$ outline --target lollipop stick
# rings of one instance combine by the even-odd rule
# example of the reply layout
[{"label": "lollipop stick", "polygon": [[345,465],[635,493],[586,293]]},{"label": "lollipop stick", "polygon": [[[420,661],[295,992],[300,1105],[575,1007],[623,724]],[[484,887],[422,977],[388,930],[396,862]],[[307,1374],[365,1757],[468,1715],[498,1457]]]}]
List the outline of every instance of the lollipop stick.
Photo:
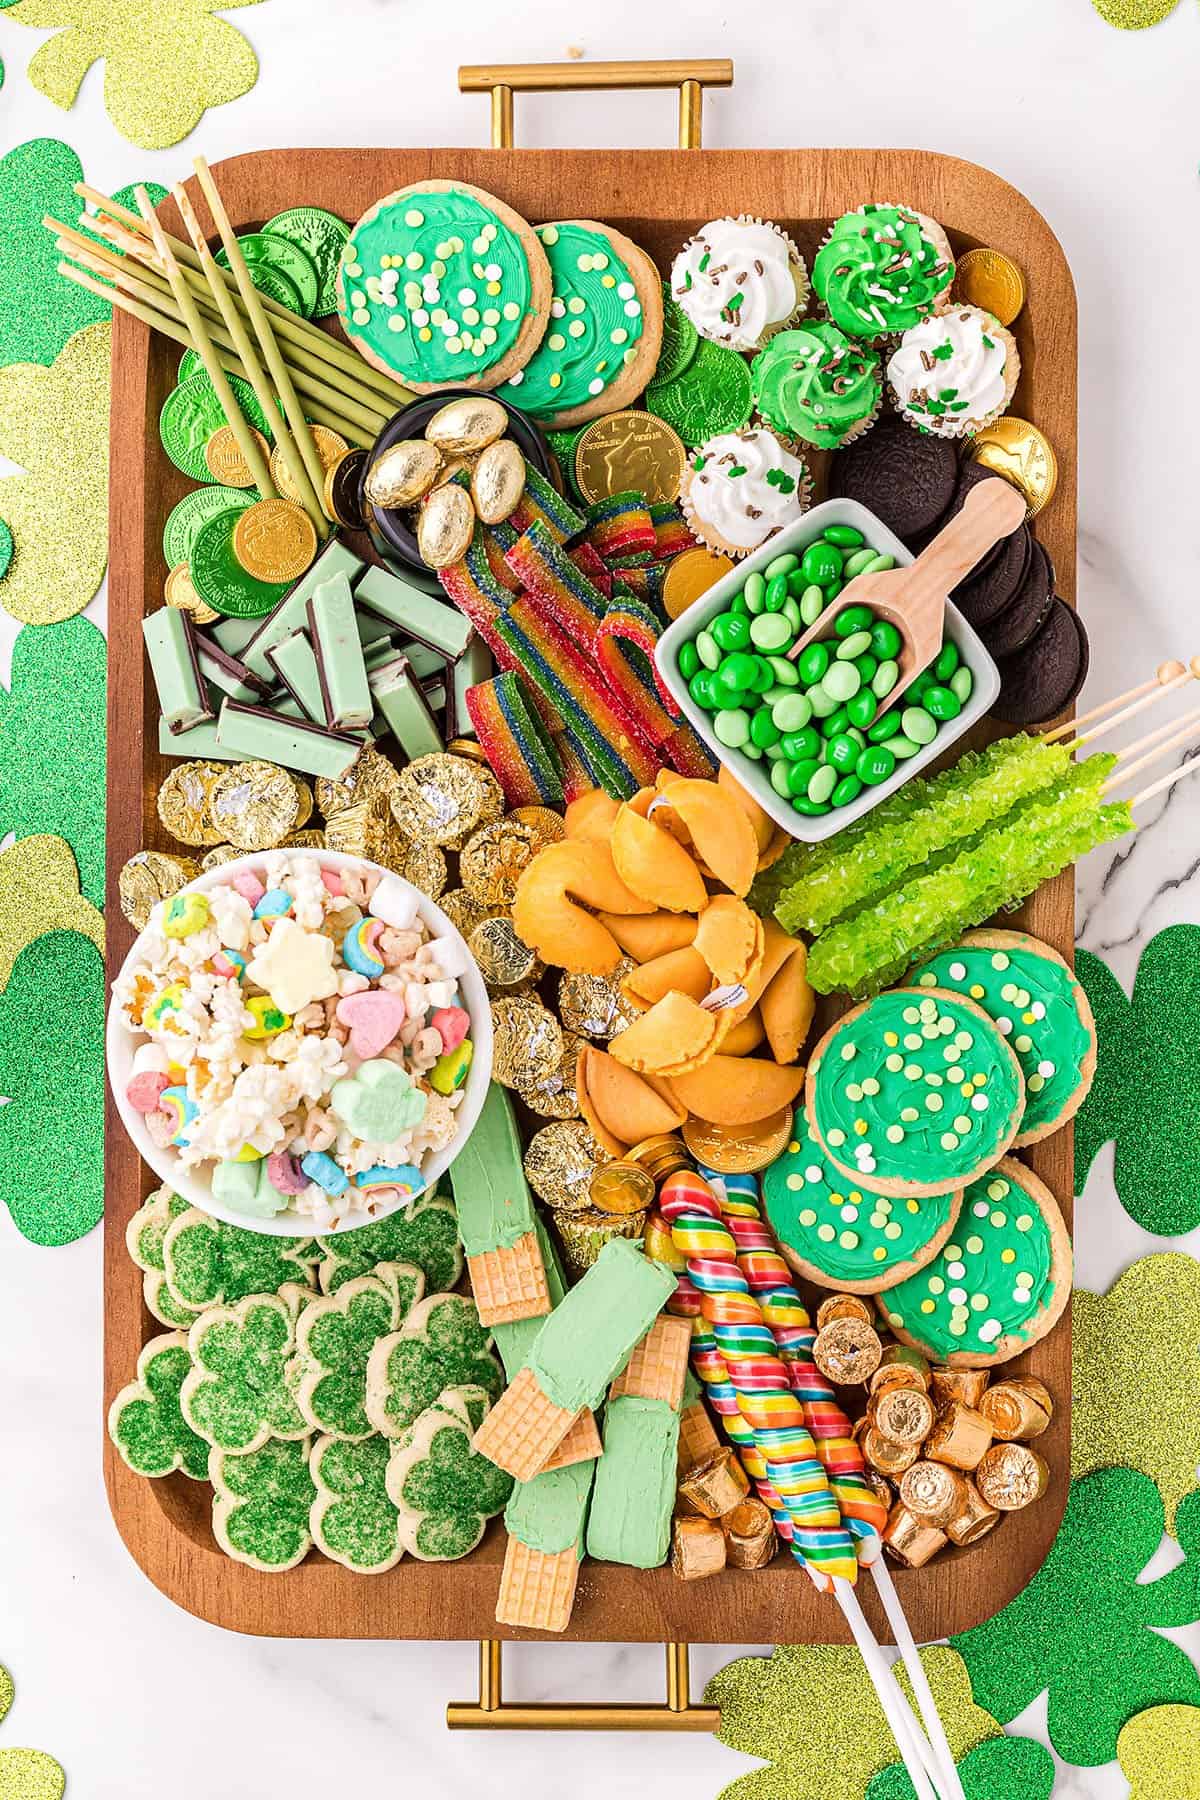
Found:
[{"label": "lollipop stick", "polygon": [[1169,789],[1177,782],[1200,768],[1200,754],[1184,762],[1175,769],[1148,786],[1135,795],[1129,803],[1132,809],[1160,793]]},{"label": "lollipop stick", "polygon": [[1191,713],[1170,721],[1131,743],[1122,747],[1116,756],[1116,766],[1162,742],[1181,727],[1200,719],[1200,709]]},{"label": "lollipop stick", "polygon": [[[1114,772],[1101,791],[1106,795],[1119,783],[1136,774],[1165,755],[1189,742],[1196,734],[1200,721],[1200,710],[1175,723],[1176,728],[1171,735],[1124,768]],[[1141,746],[1135,745],[1130,748],[1136,749]]]},{"label": "lollipop stick", "polygon": [[884,1558],[881,1554],[869,1567],[878,1593],[902,1656],[931,1746],[938,1759],[938,1776],[944,1791],[951,1800],[965,1800],[965,1792],[933,1695],[899,1596]]},{"label": "lollipop stick", "polygon": [[1145,709],[1156,704],[1161,698],[1200,675],[1200,658],[1194,658],[1189,668],[1176,659],[1159,665],[1154,678],[1104,703],[1054,731],[1043,735],[1042,742],[1054,742],[1092,720],[1100,720],[1090,731],[1075,738],[1068,748],[1075,749],[1092,742]]},{"label": "lollipop stick", "polygon": [[[905,1698],[866,1621],[854,1590],[843,1578],[835,1579],[835,1594],[861,1655],[919,1800],[937,1800],[926,1765],[932,1755],[913,1718]],[[948,1790],[942,1800],[949,1800]]]}]

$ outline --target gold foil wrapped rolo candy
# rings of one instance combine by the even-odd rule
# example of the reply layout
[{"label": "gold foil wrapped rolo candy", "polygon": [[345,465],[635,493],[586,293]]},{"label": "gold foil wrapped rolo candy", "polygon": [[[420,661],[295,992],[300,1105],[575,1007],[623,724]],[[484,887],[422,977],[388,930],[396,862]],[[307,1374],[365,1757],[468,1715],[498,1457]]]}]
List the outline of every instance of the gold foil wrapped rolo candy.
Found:
[{"label": "gold foil wrapped rolo candy", "polygon": [[601,1214],[590,1208],[581,1212],[557,1211],[551,1221],[568,1275],[576,1281],[595,1264],[606,1244],[615,1238],[638,1239],[643,1235],[645,1213],[635,1213],[624,1216]]},{"label": "gold foil wrapped rolo candy", "polygon": [[879,1366],[870,1379],[870,1392],[874,1394],[891,1385],[902,1385],[928,1392],[932,1383],[929,1362],[922,1353],[908,1346],[892,1342],[884,1345]]},{"label": "gold foil wrapped rolo candy", "polygon": [[693,1515],[674,1518],[672,1529],[671,1568],[677,1578],[684,1581],[703,1579],[721,1571],[726,1565],[727,1547],[725,1533],[715,1520]]},{"label": "gold foil wrapped rolo candy", "polygon": [[182,843],[195,847],[210,847],[221,842],[228,835],[214,824],[212,813],[212,796],[216,784],[225,775],[228,765],[209,761],[189,761],[174,765],[160,786],[157,798],[158,816],[168,832]]},{"label": "gold foil wrapped rolo candy", "polygon": [[934,1426],[935,1414],[932,1402],[924,1392],[900,1386],[892,1386],[873,1396],[867,1413],[875,1429],[892,1443],[905,1446],[920,1445]]},{"label": "gold foil wrapped rolo candy", "polygon": [[952,1401],[938,1413],[937,1420],[925,1443],[925,1454],[932,1459],[966,1471],[976,1470],[992,1439],[991,1427],[980,1413],[958,1401]]},{"label": "gold foil wrapped rolo candy", "polygon": [[948,1540],[946,1532],[935,1526],[917,1519],[899,1500],[892,1511],[882,1534],[884,1544],[895,1558],[905,1566],[916,1569],[923,1566],[942,1549]]},{"label": "gold foil wrapped rolo candy", "polygon": [[961,1514],[966,1503],[966,1477],[946,1465],[926,1460],[917,1460],[903,1475],[899,1484],[899,1497],[904,1506],[919,1520],[946,1530],[951,1519]]},{"label": "gold foil wrapped rolo candy", "polygon": [[1027,1445],[1014,1442],[1002,1442],[993,1445],[984,1455],[974,1473],[975,1484],[984,1502],[1002,1511],[1018,1511],[1042,1496],[1049,1484],[1049,1469],[1044,1459]]},{"label": "gold foil wrapped rolo candy", "polygon": [[880,1474],[896,1480],[919,1459],[921,1453],[920,1444],[899,1445],[884,1437],[876,1427],[868,1424],[861,1437],[861,1447],[865,1461]]},{"label": "gold foil wrapped rolo candy", "polygon": [[1046,1386],[1035,1377],[1010,1377],[990,1387],[979,1402],[979,1411],[988,1421],[996,1439],[1028,1441],[1041,1435],[1048,1427],[1053,1417],[1053,1401]]},{"label": "gold foil wrapped rolo candy", "polygon": [[527,1147],[523,1161],[524,1172],[531,1188],[544,1205],[556,1212],[583,1212],[590,1208],[589,1185],[594,1170],[606,1159],[587,1126],[579,1120],[552,1123],[536,1132]]},{"label": "gold foil wrapped rolo candy", "polygon": [[679,1493],[698,1514],[713,1519],[721,1518],[743,1502],[749,1493],[749,1479],[732,1449],[723,1445],[709,1457],[691,1468],[678,1484]]},{"label": "gold foil wrapped rolo candy", "polygon": [[854,1317],[843,1317],[834,1320],[816,1335],[812,1353],[816,1366],[825,1377],[839,1385],[855,1385],[866,1381],[878,1365],[882,1349],[879,1338],[873,1327]]},{"label": "gold foil wrapped rolo candy", "polygon": [[874,1315],[869,1305],[858,1296],[849,1294],[831,1294],[819,1303],[816,1315],[816,1324],[818,1332],[835,1320],[843,1318],[855,1318],[868,1325],[872,1323]]},{"label": "gold foil wrapped rolo candy", "polygon": [[770,1511],[760,1499],[752,1497],[744,1500],[720,1520],[726,1540],[728,1566],[744,1570],[754,1570],[767,1566],[775,1556],[778,1541]]},{"label": "gold foil wrapped rolo candy", "polygon": [[930,1370],[930,1384],[935,1404],[940,1408],[956,1400],[972,1409],[977,1409],[988,1386],[990,1372],[986,1369],[957,1369],[934,1367]]},{"label": "gold foil wrapped rolo candy", "polygon": [[425,426],[425,438],[442,452],[470,454],[481,451],[504,435],[508,424],[508,413],[499,402],[485,395],[465,395],[451,400],[434,414]]},{"label": "gold foil wrapped rolo candy", "polygon": [[218,835],[247,853],[276,847],[300,824],[303,810],[301,791],[289,771],[269,762],[254,760],[225,766],[213,786],[210,803],[211,816]]},{"label": "gold foil wrapped rolo candy", "polygon": [[999,1510],[985,1501],[970,1477],[964,1477],[966,1489],[963,1505],[957,1514],[948,1523],[946,1529],[950,1540],[957,1545],[963,1546],[973,1543],[988,1533],[998,1523],[1001,1516]]},{"label": "gold foil wrapped rolo candy", "polygon": [[155,851],[140,851],[124,864],[118,878],[119,903],[124,917],[140,932],[148,925],[151,911],[158,902],[176,893],[200,874],[200,865],[193,859]]}]

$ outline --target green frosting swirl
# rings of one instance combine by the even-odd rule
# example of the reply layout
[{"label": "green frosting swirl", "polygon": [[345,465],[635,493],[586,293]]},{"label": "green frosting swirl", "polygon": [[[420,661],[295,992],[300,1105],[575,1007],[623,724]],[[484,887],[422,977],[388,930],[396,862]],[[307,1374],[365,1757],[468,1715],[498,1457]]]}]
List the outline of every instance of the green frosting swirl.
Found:
[{"label": "green frosting swirl", "polygon": [[532,287],[526,251],[518,235],[473,195],[451,190],[408,193],[380,203],[359,222],[343,251],[339,279],[341,320],[351,340],[364,345],[403,379],[428,383],[458,382],[503,359],[516,341],[531,307]]},{"label": "green frosting swirl", "polygon": [[751,369],[755,405],[760,416],[774,429],[822,448],[837,448],[852,429],[871,417],[881,401],[882,383],[879,358],[872,350],[852,343],[836,325],[828,322],[810,322],[776,334],[755,358]]},{"label": "green frosting swirl", "polygon": [[496,391],[536,419],[549,418],[598,398],[636,355],[643,328],[642,304],[630,271],[616,254],[609,237],[578,224],[569,222],[539,226],[536,230],[551,266],[553,294],[547,331],[531,360]]},{"label": "green frosting swirl", "polygon": [[917,214],[905,207],[867,205],[838,219],[816,256],[812,272],[812,286],[835,324],[851,335],[872,337],[907,330],[934,311],[938,299],[953,279],[954,266],[927,235]]},{"label": "green frosting swirl", "polygon": [[885,1282],[888,1270],[912,1260],[951,1217],[952,1193],[921,1199],[877,1196],[859,1187],[831,1168],[813,1134],[806,1128],[764,1175],[763,1192],[770,1225],[781,1242],[835,1285],[847,1282]]},{"label": "green frosting swirl", "polygon": [[932,957],[911,977],[917,984],[964,992],[994,1020],[1018,1057],[1026,1083],[1026,1103],[1021,1129],[1025,1133],[1056,1121],[1080,1086],[1080,1067],[1093,1041],[1079,1009],[1080,986],[1066,967],[1036,947],[964,945]]},{"label": "green frosting swirl", "polygon": [[889,1291],[884,1309],[890,1325],[903,1329],[932,1358],[938,1361],[955,1352],[989,1357],[1001,1337],[1027,1338],[1029,1324],[1053,1296],[1051,1231],[1038,1204],[1011,1174],[995,1170],[968,1186],[960,1217],[952,1237],[928,1266]]},{"label": "green frosting swirl", "polygon": [[900,1180],[951,1188],[997,1158],[1011,1140],[1013,1116],[1020,1112],[1023,1085],[1017,1064],[997,1028],[971,1008],[930,994],[923,997],[902,990],[882,994],[838,1027],[808,1073],[813,1082],[816,1133],[836,1162],[855,1169],[867,1182]]}]

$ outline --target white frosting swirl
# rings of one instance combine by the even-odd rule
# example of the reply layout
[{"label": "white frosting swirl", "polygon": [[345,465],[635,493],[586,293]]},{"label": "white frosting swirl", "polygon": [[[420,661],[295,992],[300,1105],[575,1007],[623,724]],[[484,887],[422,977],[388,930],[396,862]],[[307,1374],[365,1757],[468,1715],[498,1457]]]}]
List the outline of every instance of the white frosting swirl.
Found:
[{"label": "white frosting swirl", "polygon": [[671,293],[703,337],[738,351],[757,349],[767,331],[789,319],[796,311],[798,298],[791,247],[779,228],[747,219],[725,219],[709,222],[678,252],[671,269]]},{"label": "white frosting swirl", "polygon": [[766,429],[719,434],[710,439],[696,452],[688,472],[686,506],[702,536],[706,529],[730,547],[748,553],[801,516],[807,502],[809,479],[806,465]]},{"label": "white frosting swirl", "polygon": [[976,307],[957,307],[943,314],[928,318],[906,331],[888,363],[888,378],[900,407],[911,420],[933,435],[956,437],[990,419],[1006,405],[1007,334],[1000,331],[991,315]]}]

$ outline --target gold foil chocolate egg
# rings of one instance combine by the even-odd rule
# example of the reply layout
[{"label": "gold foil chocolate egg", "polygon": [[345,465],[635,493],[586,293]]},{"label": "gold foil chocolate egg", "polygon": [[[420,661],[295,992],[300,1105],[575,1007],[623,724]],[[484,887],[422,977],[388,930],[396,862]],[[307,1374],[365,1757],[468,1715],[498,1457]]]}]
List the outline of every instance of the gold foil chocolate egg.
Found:
[{"label": "gold foil chocolate egg", "polygon": [[506,431],[508,418],[505,408],[497,401],[484,395],[469,395],[452,400],[434,414],[425,427],[425,437],[442,452],[478,452],[502,437]]},{"label": "gold foil chocolate egg", "polygon": [[438,447],[424,439],[407,439],[390,446],[368,469],[364,482],[364,492],[371,502],[386,509],[394,509],[412,505],[431,488],[442,467],[442,457]]},{"label": "gold foil chocolate egg", "polygon": [[501,439],[486,447],[477,459],[471,479],[471,494],[478,517],[486,523],[495,524],[507,519],[516,507],[524,490],[526,475],[525,459],[516,443],[509,439]]},{"label": "gold foil chocolate egg", "polygon": [[417,520],[417,543],[422,559],[431,568],[443,568],[460,561],[470,546],[475,527],[475,513],[469,494],[455,482],[434,489],[422,505]]}]

